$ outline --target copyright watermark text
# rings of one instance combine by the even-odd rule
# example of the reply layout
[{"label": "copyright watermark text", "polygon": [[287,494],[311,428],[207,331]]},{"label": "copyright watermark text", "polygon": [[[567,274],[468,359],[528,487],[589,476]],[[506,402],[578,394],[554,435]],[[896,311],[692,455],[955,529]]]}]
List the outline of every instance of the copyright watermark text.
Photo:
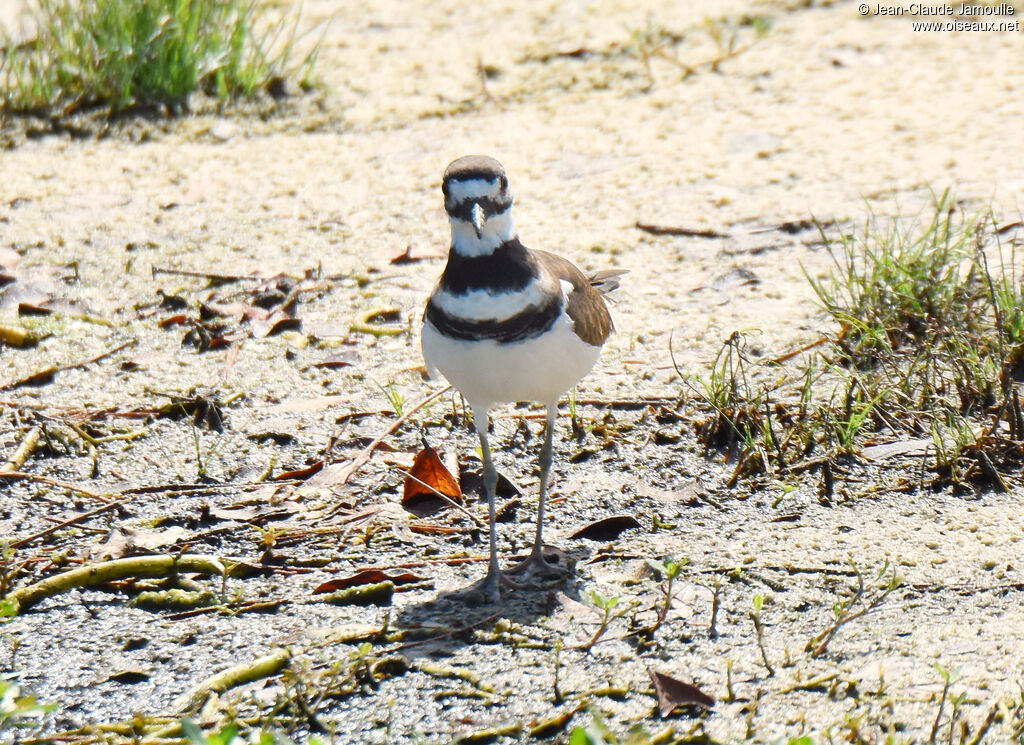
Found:
[{"label": "copyright watermark text", "polygon": [[943,3],[913,3],[906,5],[871,3],[864,2],[858,5],[859,15],[866,16],[908,17],[916,20],[912,24],[913,31],[1021,31],[1020,20],[1010,20],[1016,13],[1014,6],[1008,3],[1001,3],[997,5],[978,5],[967,3],[955,5]]}]

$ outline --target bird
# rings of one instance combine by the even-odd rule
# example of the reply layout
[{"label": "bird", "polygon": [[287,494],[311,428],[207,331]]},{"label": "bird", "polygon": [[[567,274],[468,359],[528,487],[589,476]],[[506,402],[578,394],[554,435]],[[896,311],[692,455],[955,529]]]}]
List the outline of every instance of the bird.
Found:
[{"label": "bird", "polygon": [[[527,248],[518,237],[512,213],[513,198],[505,168],[491,156],[469,155],[450,162],[442,178],[442,192],[451,230],[451,242],[446,265],[427,302],[423,318],[421,345],[428,375],[442,374],[470,406],[480,443],[489,516],[489,559],[487,575],[469,591],[492,603],[500,601],[502,588],[522,588],[525,581],[566,574],[563,568],[549,563],[544,555],[543,520],[553,453],[553,437],[559,400],[592,369],[614,328],[605,295],[618,287],[622,269],[606,269],[587,275],[565,258],[547,251]],[[545,407],[544,436],[539,458],[540,480],[535,542],[528,558],[506,572],[500,570],[497,548],[495,494],[497,478],[488,437],[490,409],[499,404],[535,401]]]}]

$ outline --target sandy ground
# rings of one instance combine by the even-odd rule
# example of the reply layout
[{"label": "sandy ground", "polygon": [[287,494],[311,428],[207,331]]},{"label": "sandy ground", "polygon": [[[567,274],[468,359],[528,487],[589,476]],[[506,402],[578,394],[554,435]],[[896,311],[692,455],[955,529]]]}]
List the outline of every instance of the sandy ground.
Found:
[{"label": "sandy ground", "polygon": [[[588,270],[613,265],[630,270],[613,311],[618,332],[580,391],[581,399],[676,398],[684,391],[669,354],[686,374],[704,374],[725,337],[742,328],[763,348],[784,349],[816,338],[822,325],[801,268],[818,277],[830,266],[813,230],[787,234],[776,227],[811,217],[860,225],[870,213],[915,212],[948,186],[969,210],[990,204],[1007,220],[1021,216],[1024,49],[1020,32],[914,32],[911,17],[861,16],[855,3],[417,3],[312,1],[303,6],[307,23],[325,23],[320,73],[329,92],[276,119],[193,117],[173,126],[135,127],[136,140],[31,137],[0,154],[0,246],[18,252],[23,281],[109,326],[64,315],[34,321],[54,336],[33,350],[0,350],[0,381],[14,382],[46,367],[84,361],[131,341],[110,358],[59,373],[50,385],[4,391],[3,446],[13,452],[38,407],[60,425],[72,410],[141,409],[199,389],[223,399],[241,391],[223,436],[204,432],[210,476],[223,486],[203,495],[138,494],[116,521],[106,517],[57,537],[72,557],[86,554],[118,524],[151,530],[158,514],[194,535],[202,502],[220,507],[283,497],[236,487],[274,462],[275,473],[316,461],[333,433],[351,453],[394,420],[383,413],[340,430],[344,413],[388,410],[381,386],[393,386],[409,406],[437,387],[421,379],[417,329],[423,302],[441,268],[448,237],[438,186],[446,163],[474,151],[499,157],[510,174],[523,242],[563,253]],[[593,654],[564,651],[562,681],[622,733],[634,722],[658,731],[646,668],[691,680],[720,699],[712,714],[668,719],[679,734],[702,727],[717,741],[765,741],[812,732],[817,742],[861,731],[862,741],[926,741],[936,716],[941,680],[933,665],[961,671],[953,692],[967,694],[960,716],[972,734],[993,707],[1021,699],[1021,496],[884,495],[829,508],[817,504],[815,480],[749,497],[724,486],[729,471],[702,455],[683,424],[668,445],[651,441],[654,413],[614,412],[627,437],[572,465],[564,461],[580,447],[563,439],[550,536],[582,559],[569,595],[584,601],[593,588],[652,606],[659,595],[642,559],[686,554],[691,568],[659,648],[642,656],[620,620]],[[299,602],[272,614],[176,621],[126,605],[117,593],[84,592],[46,603],[3,628],[0,664],[40,697],[61,705],[47,726],[54,729],[172,711],[175,698],[215,671],[347,623],[382,623],[385,613]],[[544,600],[497,610],[543,643],[536,649],[449,640],[429,652],[485,678],[498,693],[475,699],[437,697],[437,682],[421,668],[323,707],[341,742],[438,742],[501,723],[533,721],[565,708],[552,702],[553,638],[583,641],[595,630],[595,614]],[[154,268],[237,275],[316,272],[322,284],[300,304],[301,329],[203,353],[180,346],[183,330],[159,328],[158,291],[197,302],[251,286],[209,290],[202,279],[153,272]],[[32,459],[24,468],[121,496],[128,488],[196,482],[196,446],[189,423],[159,419],[141,441],[103,446],[94,477],[89,454],[75,450]],[[338,533],[299,546],[329,562],[318,574],[243,582],[246,595],[303,598],[330,573],[405,558],[480,552],[480,544],[404,534],[371,550]],[[873,614],[841,631],[828,655],[808,660],[803,644],[827,625],[837,594],[852,581],[848,558],[869,572],[892,562],[906,583]],[[346,487],[288,494],[288,529],[315,527],[332,505],[395,504],[401,476],[378,456]],[[59,492],[22,480],[3,487],[0,535],[21,538],[73,513]],[[431,586],[395,596],[392,622],[452,624],[466,612],[436,597],[477,575],[478,566],[438,569]],[[580,525],[613,512],[631,512],[649,527],[656,512],[675,529],[623,534],[615,561],[590,563],[602,544],[567,539]],[[397,462],[417,449],[420,427],[450,450],[472,451],[472,436],[451,423],[452,404],[447,400],[420,413],[393,441]],[[499,465],[529,490],[537,440],[513,439],[519,410],[498,419]],[[770,20],[766,35],[738,25],[735,56],[709,69],[720,53],[703,20],[746,16]],[[350,324],[391,306],[407,332],[394,337],[347,334]],[[764,595],[765,644],[778,673],[766,675],[747,612],[754,594]],[[254,533],[192,544],[256,561],[260,547]],[[746,579],[723,584],[717,638],[707,638],[714,581],[738,566]],[[661,31],[683,37],[675,44],[644,66],[637,39]],[[529,539],[533,503],[528,499],[503,538],[520,549]],[[655,236],[635,228],[637,221],[718,233],[716,238]],[[1010,742],[1014,726],[1010,712],[994,723],[986,741]],[[677,496],[696,481],[721,509]],[[315,365],[341,351],[357,362],[339,370]],[[407,248],[435,257],[407,265],[389,262]],[[0,323],[18,324],[17,303],[6,297]],[[112,674],[137,667],[145,674],[130,684]],[[602,685],[629,689],[619,697],[599,694]],[[288,432],[285,444],[251,435]],[[595,404],[584,415],[598,421],[606,409]],[[308,659],[347,655],[334,647]]]}]

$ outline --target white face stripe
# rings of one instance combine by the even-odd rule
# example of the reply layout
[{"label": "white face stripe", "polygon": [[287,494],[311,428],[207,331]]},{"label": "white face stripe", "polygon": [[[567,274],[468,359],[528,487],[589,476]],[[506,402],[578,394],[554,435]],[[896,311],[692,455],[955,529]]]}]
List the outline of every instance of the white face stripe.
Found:
[{"label": "white face stripe", "polygon": [[455,180],[448,182],[448,198],[453,204],[468,200],[473,200],[485,197],[495,199],[501,194],[499,179],[495,178],[491,180],[481,179],[472,179],[463,181]]},{"label": "white face stripe", "polygon": [[456,295],[439,288],[431,299],[443,312],[449,315],[473,321],[482,321],[486,320],[503,321],[516,315],[529,307],[542,305],[547,298],[548,293],[540,282],[530,282],[523,290],[493,294],[485,290],[475,290]]},{"label": "white face stripe", "polygon": [[493,253],[495,249],[516,236],[511,207],[503,212],[489,217],[482,225],[481,236],[477,236],[475,227],[469,222],[456,218],[450,218],[452,237],[452,249],[462,256],[470,257],[487,255]]}]

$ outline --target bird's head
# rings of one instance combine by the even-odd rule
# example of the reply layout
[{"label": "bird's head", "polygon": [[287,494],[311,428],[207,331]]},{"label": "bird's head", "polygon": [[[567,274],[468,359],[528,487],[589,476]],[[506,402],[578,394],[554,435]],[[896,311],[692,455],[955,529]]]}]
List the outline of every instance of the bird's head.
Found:
[{"label": "bird's head", "polygon": [[465,255],[479,255],[488,253],[515,236],[511,212],[513,200],[504,168],[498,161],[487,156],[474,155],[460,158],[452,162],[445,171],[442,183],[442,189],[445,199],[445,208],[451,223],[454,248]]}]

